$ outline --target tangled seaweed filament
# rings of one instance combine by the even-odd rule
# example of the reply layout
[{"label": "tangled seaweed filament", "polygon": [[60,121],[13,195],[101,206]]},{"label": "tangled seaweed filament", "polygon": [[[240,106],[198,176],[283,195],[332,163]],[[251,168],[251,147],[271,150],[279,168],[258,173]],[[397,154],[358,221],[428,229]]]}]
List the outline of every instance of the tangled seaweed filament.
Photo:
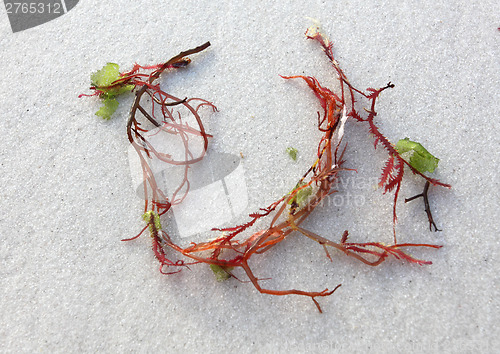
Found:
[{"label": "tangled seaweed filament", "polygon": [[[387,151],[389,158],[382,170],[379,186],[383,188],[384,193],[394,191],[393,226],[397,220],[396,207],[405,165],[427,182],[424,193],[408,200],[423,196],[428,207],[427,191],[430,184],[446,187],[450,186],[425,175],[405,160],[374,123],[376,101],[382,92],[394,86],[390,83],[379,89],[368,88],[366,93],[357,89],[349,82],[333,55],[332,44],[317,28],[309,28],[306,37],[319,43],[332,65],[340,83],[339,95],[321,85],[316,78],[309,76],[282,76],[285,80],[299,79],[305,82],[315,95],[323,111],[318,113],[317,128],[322,134],[315,159],[291,192],[268,206],[250,215],[246,223],[232,227],[212,229],[221,235],[210,241],[193,243],[184,248],[173,241],[167,231],[161,227],[160,217],[169,211],[173,205],[181,203],[189,191],[189,167],[204,159],[211,136],[206,131],[200,116],[200,108],[205,107],[217,110],[211,102],[198,98],[178,98],[162,90],[156,81],[164,71],[187,67],[190,62],[187,56],[203,51],[209,46],[209,42],[179,54],[163,64],[143,68],[136,64],[131,71],[123,74],[106,88],[119,88],[124,85],[134,85],[135,97],[127,125],[127,136],[139,157],[143,174],[144,206],[144,218],[146,225],[138,235],[127,240],[135,239],[149,229],[154,253],[160,264],[160,271],[165,274],[175,273],[193,264],[207,263],[222,280],[231,276],[237,278],[233,270],[241,268],[255,288],[261,293],[275,295],[300,295],[310,297],[320,312],[322,311],[317,298],[331,295],[339,288],[340,284],[331,290],[327,288],[321,291],[285,290],[276,290],[264,288],[248,263],[252,257],[266,253],[293,233],[302,235],[314,241],[323,247],[327,257],[331,259],[329,249],[333,248],[370,266],[377,266],[390,256],[423,266],[432,262],[417,259],[406,253],[407,249],[420,247],[441,248],[437,245],[416,243],[397,243],[394,226],[394,244],[388,245],[378,242],[357,243],[348,241],[348,231],[344,232],[338,243],[300,226],[323,200],[336,191],[334,187],[338,182],[339,173],[348,169],[343,167],[346,145],[343,141],[345,124],[348,119],[366,123],[375,138],[374,146],[381,145]],[[180,166],[184,169],[183,179],[170,197],[158,185],[149,162],[152,158],[170,164]],[[168,139],[175,136],[183,145],[183,156],[177,157],[159,150],[148,139],[146,135],[154,130]],[[358,94],[369,100],[369,108],[361,112],[356,109],[355,98]],[[259,220],[269,219],[268,226],[247,235],[249,229]],[[193,151],[193,142],[197,138],[204,147],[199,151]],[[180,107],[188,113],[188,119],[180,113]],[[435,223],[430,215],[429,222]]]}]

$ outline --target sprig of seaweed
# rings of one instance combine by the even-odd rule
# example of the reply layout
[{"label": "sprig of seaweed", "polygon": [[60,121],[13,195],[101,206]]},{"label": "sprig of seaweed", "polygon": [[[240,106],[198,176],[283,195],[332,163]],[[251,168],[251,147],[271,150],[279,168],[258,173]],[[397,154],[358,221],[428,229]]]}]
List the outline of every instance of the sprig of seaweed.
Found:
[{"label": "sprig of seaweed", "polygon": [[[259,255],[267,254],[278,244],[288,239],[291,234],[303,235],[322,246],[329,260],[331,248],[370,266],[377,266],[390,257],[421,265],[432,264],[408,254],[406,250],[417,248],[438,248],[442,246],[422,243],[397,243],[395,226],[397,218],[396,207],[405,165],[415,174],[423,178],[426,182],[424,192],[406,201],[423,196],[429,221],[437,229],[430,213],[427,193],[430,185],[449,187],[449,185],[428,177],[424,173],[433,171],[437,165],[437,159],[425,150],[420,144],[404,139],[395,146],[383,135],[374,121],[376,115],[375,106],[380,94],[395,85],[391,83],[377,89],[369,88],[365,91],[357,89],[350,83],[333,54],[333,45],[317,27],[310,27],[306,33],[306,37],[319,43],[331,63],[340,85],[340,92],[336,93],[321,84],[314,76],[282,76],[286,80],[299,79],[305,82],[315,95],[322,109],[317,118],[317,128],[321,133],[316,154],[311,165],[289,193],[268,206],[250,214],[247,222],[231,227],[212,229],[220,235],[212,240],[190,244],[186,248],[173,241],[160,219],[174,205],[182,202],[189,191],[188,169],[204,158],[211,135],[206,132],[199,112],[201,107],[207,106],[216,112],[216,107],[209,101],[199,98],[178,98],[161,89],[156,80],[168,69],[186,68],[190,61],[186,56],[198,53],[209,47],[209,42],[179,54],[162,64],[144,67],[136,64],[131,71],[119,74],[117,64],[108,64],[103,70],[93,74],[91,90],[104,101],[105,109],[100,115],[109,118],[114,110],[113,100],[116,95],[134,90],[135,96],[127,125],[127,137],[139,157],[143,175],[143,187],[145,198],[143,215],[146,225],[137,236],[123,241],[135,240],[149,228],[153,251],[160,264],[160,271],[165,274],[172,274],[192,265],[203,263],[209,265],[218,280],[223,280],[233,277],[239,280],[234,272],[241,269],[260,293],[274,295],[298,295],[310,297],[318,310],[323,312],[316,298],[330,296],[339,288],[340,284],[331,290],[307,291],[294,289],[278,290],[265,288],[250,266],[250,260]],[[385,193],[394,191],[393,214],[394,245],[387,245],[381,242],[347,242],[349,233],[345,230],[338,243],[303,227],[304,222],[324,199],[337,192],[335,187],[339,182],[338,174],[349,169],[344,167],[345,139],[345,124],[348,119],[366,123],[375,139],[374,146],[382,145],[389,157],[382,169],[379,185]],[[167,196],[156,181],[150,163],[154,159],[184,168],[184,178],[172,195]],[[177,158],[165,151],[159,150],[147,137],[153,131],[179,137],[184,147],[184,158]],[[357,110],[356,96],[361,96],[368,100],[368,107],[363,110]],[[193,139],[201,139],[203,150],[195,154],[191,148]],[[248,230],[259,220],[270,220],[263,228],[254,232]],[[184,108],[196,126],[188,125],[178,107]],[[293,160],[297,151],[289,150]]]}]

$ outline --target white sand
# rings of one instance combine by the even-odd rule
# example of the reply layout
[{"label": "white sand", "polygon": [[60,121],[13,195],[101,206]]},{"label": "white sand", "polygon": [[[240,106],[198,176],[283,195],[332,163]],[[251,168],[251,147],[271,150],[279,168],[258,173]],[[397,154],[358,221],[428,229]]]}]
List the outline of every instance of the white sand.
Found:
[{"label": "white sand", "polygon": [[[66,15],[43,25],[13,34],[3,7],[0,7],[0,124],[1,138],[0,297],[0,352],[256,352],[423,352],[490,353],[499,349],[498,251],[499,247],[499,79],[500,7],[497,1],[421,1],[414,5],[388,0],[372,5],[365,1],[294,1],[290,3],[211,1],[82,1]],[[353,84],[360,88],[381,87],[391,80],[396,86],[379,97],[377,123],[392,142],[407,136],[418,141],[441,160],[435,177],[453,185],[451,190],[432,188],[430,201],[440,233],[429,232],[422,201],[399,205],[398,240],[442,244],[442,250],[415,250],[412,255],[433,261],[433,265],[420,267],[392,259],[373,269],[332,250],[333,262],[328,261],[319,245],[297,236],[252,262],[259,278],[273,277],[262,283],[271,288],[317,290],[344,284],[333,296],[319,300],[324,312],[321,316],[310,299],[296,296],[278,297],[259,294],[251,285],[232,280],[217,284],[207,266],[196,266],[172,277],[159,274],[148,236],[125,244],[120,239],[133,236],[144,226],[140,219],[142,204],[131,182],[125,127],[131,97],[123,98],[114,119],[106,124],[93,115],[100,105],[95,98],[77,99],[78,94],[88,92],[89,75],[110,60],[127,69],[135,62],[146,64],[161,62],[182,51],[211,40],[212,46],[205,52],[194,56],[190,68],[162,78],[163,87],[174,95],[205,98],[216,103],[220,113],[203,112],[208,131],[214,135],[211,150],[243,155],[250,209],[255,210],[288,192],[313,160],[318,136],[315,129],[317,102],[303,82],[282,80],[278,75],[312,74],[327,86],[335,86],[333,72],[318,45],[304,39],[303,33],[310,23],[306,16],[318,18],[334,44],[337,58]],[[343,199],[318,211],[308,221],[307,228],[337,241],[347,228],[353,241],[392,241],[392,197],[360,184],[378,177],[386,155],[381,148],[374,152],[366,126],[351,122],[346,125],[348,148],[346,165],[359,171],[344,173]],[[408,197],[421,191],[422,181],[409,174],[400,196]],[[299,149],[298,162],[291,161],[284,151],[289,145]]]}]

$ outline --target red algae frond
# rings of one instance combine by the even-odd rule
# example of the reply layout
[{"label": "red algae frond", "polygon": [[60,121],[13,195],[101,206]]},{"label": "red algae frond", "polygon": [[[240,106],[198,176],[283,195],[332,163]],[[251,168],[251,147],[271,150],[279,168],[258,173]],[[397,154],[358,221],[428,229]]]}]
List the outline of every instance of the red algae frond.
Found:
[{"label": "red algae frond", "polygon": [[[306,31],[306,37],[319,43],[331,64],[340,84],[340,91],[336,93],[324,86],[313,76],[282,76],[285,80],[301,79],[315,95],[322,109],[317,118],[317,130],[321,132],[316,155],[312,160],[310,168],[305,172],[291,192],[267,206],[249,215],[249,220],[243,224],[225,228],[213,228],[220,235],[211,241],[192,243],[185,248],[174,242],[160,221],[161,216],[169,212],[173,205],[182,203],[190,188],[187,170],[204,158],[211,135],[206,132],[200,114],[200,108],[206,107],[217,110],[211,102],[200,98],[178,98],[162,90],[156,81],[165,71],[187,67],[191,60],[187,56],[206,50],[210,42],[181,53],[162,64],[150,66],[135,65],[131,71],[122,74],[103,89],[107,90],[125,85],[133,86],[135,97],[127,125],[127,137],[139,157],[142,169],[145,200],[143,213],[146,225],[138,235],[128,240],[135,239],[148,229],[151,236],[153,252],[160,264],[160,271],[165,274],[175,273],[189,266],[202,263],[210,265],[220,280],[235,276],[234,271],[240,268],[260,293],[274,295],[298,295],[310,297],[318,310],[322,311],[317,299],[333,294],[341,285],[336,285],[332,290],[308,291],[292,289],[286,290],[265,289],[249,264],[250,258],[267,253],[279,243],[285,241],[292,233],[304,236],[314,241],[324,248],[327,257],[331,259],[330,247],[367,265],[377,266],[390,257],[421,265],[431,264],[431,262],[418,259],[406,253],[407,248],[438,248],[442,246],[419,243],[397,243],[394,226],[394,244],[386,245],[380,242],[357,243],[348,241],[347,230],[337,243],[301,226],[321,202],[335,191],[339,173],[346,170],[344,156],[346,147],[345,124],[348,119],[366,123],[375,139],[374,146],[381,145],[389,155],[382,169],[379,185],[385,193],[394,191],[393,226],[397,221],[396,208],[405,166],[425,180],[426,186],[423,194],[407,200],[424,197],[429,220],[433,223],[428,204],[427,191],[430,185],[449,187],[449,185],[428,177],[408,163],[381,132],[374,122],[376,102],[382,92],[395,86],[391,83],[381,88],[368,88],[365,92],[355,88],[348,80],[333,55],[333,45],[317,27],[312,27]],[[184,178],[170,198],[159,186],[149,163],[152,158],[185,168]],[[177,158],[157,149],[148,139],[146,133],[155,128],[159,133],[178,136],[184,146],[184,158]],[[369,106],[362,111],[356,109],[356,96],[362,96],[368,100]],[[259,220],[269,219],[267,226],[255,232],[247,232]],[[203,148],[200,152],[193,152],[191,143],[195,139],[200,140]],[[183,107],[195,124],[188,124],[177,108]],[[93,86],[96,95],[102,95],[103,88]],[[149,99],[150,105],[145,104],[144,97]]]}]

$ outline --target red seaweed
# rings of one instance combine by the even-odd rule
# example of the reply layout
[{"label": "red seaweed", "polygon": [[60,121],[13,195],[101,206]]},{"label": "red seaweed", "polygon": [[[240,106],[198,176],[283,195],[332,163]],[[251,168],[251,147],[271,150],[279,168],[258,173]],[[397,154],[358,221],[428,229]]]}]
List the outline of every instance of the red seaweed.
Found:
[{"label": "red seaweed", "polygon": [[[143,213],[146,225],[138,235],[125,241],[136,239],[148,229],[152,240],[153,252],[160,264],[160,271],[165,274],[177,273],[184,267],[202,263],[218,267],[231,276],[239,280],[233,272],[241,268],[255,288],[261,293],[273,295],[298,295],[310,297],[320,312],[323,312],[316,298],[332,295],[341,285],[336,285],[332,290],[308,291],[292,289],[278,290],[264,288],[249,264],[250,259],[256,255],[268,254],[277,244],[286,240],[292,234],[302,235],[323,246],[327,257],[332,260],[328,248],[332,248],[367,265],[377,266],[391,256],[397,259],[420,265],[432,264],[409,255],[405,250],[413,248],[438,248],[442,246],[422,243],[397,243],[395,226],[397,218],[396,207],[406,165],[414,173],[426,180],[426,187],[423,193],[407,200],[424,197],[429,222],[437,229],[428,208],[427,192],[429,184],[448,187],[449,185],[428,177],[411,166],[398,152],[394,146],[380,131],[374,121],[376,114],[375,105],[381,93],[394,86],[391,82],[379,89],[369,88],[365,92],[356,88],[350,83],[334,57],[332,43],[316,28],[310,28],[306,33],[307,38],[318,42],[328,58],[340,83],[340,92],[336,93],[321,84],[315,77],[299,75],[293,76],[282,76],[285,80],[302,79],[315,95],[322,109],[318,114],[317,127],[321,133],[316,156],[293,190],[268,206],[250,214],[248,222],[230,227],[213,229],[219,236],[207,242],[191,243],[186,248],[174,242],[167,231],[161,227],[160,218],[174,205],[182,202],[190,188],[188,169],[204,158],[211,135],[206,132],[199,111],[204,106],[217,110],[211,102],[198,98],[178,98],[162,90],[156,80],[166,71],[187,67],[191,60],[186,57],[204,51],[210,43],[180,53],[163,64],[148,66],[134,65],[133,69],[123,74],[107,88],[134,84],[135,96],[127,125],[127,137],[137,153],[141,162],[145,200]],[[321,206],[324,199],[337,192],[334,188],[339,182],[339,173],[348,169],[343,167],[346,146],[344,133],[345,123],[349,118],[368,125],[369,130],[374,137],[374,148],[381,144],[388,154],[388,158],[382,169],[379,185],[385,193],[394,191],[393,210],[393,224],[394,244],[386,245],[380,242],[348,242],[348,231],[344,231],[338,243],[301,226],[317,206]],[[149,160],[157,159],[169,164],[183,166],[185,173],[182,181],[170,197],[157,184]],[[148,139],[146,133],[154,129],[167,137],[176,136],[181,140],[184,147],[183,158],[176,158],[163,151],[158,150]],[[368,100],[370,106],[362,111],[357,109],[356,96],[361,96]],[[254,232],[248,232],[257,220],[269,220],[266,227]],[[200,138],[203,146],[202,151],[192,152],[192,141]],[[196,125],[188,124],[177,108],[182,106]],[[99,97],[103,92],[97,87],[91,87]]]}]

